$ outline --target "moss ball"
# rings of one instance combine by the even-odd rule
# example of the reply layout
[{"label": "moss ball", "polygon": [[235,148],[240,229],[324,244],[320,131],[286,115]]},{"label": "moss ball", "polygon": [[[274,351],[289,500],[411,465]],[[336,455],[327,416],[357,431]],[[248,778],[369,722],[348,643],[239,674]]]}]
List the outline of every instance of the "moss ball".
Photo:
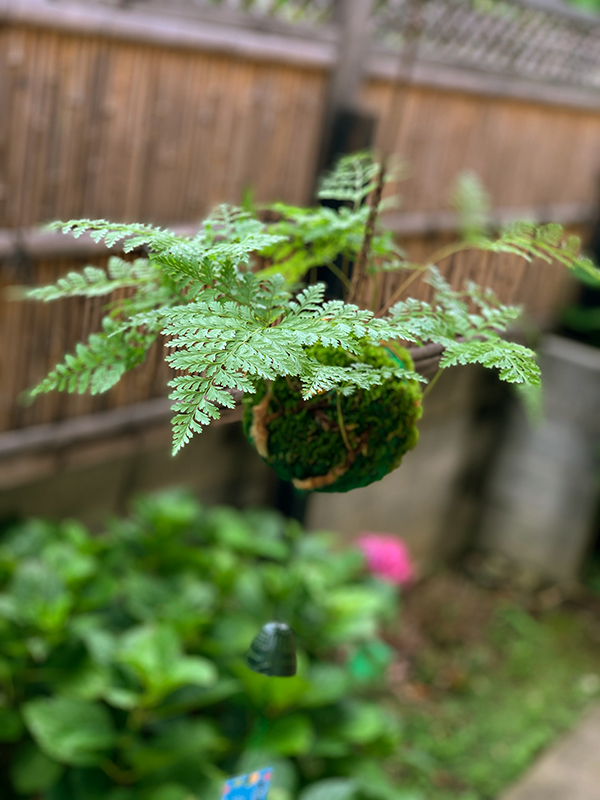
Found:
[{"label": "moss ball", "polygon": [[[293,483],[299,489],[327,492],[344,492],[367,485],[380,479],[399,466],[404,454],[415,447],[418,439],[416,424],[421,416],[421,391],[417,382],[393,378],[368,390],[357,389],[351,396],[343,396],[334,390],[303,401],[299,379],[277,378],[268,386],[264,381],[260,383],[255,394],[244,397],[243,431],[266,462],[273,467],[280,478]],[[397,367],[399,362],[410,370],[414,366],[407,351],[394,345],[393,349],[365,344],[359,357],[360,361],[377,367],[388,366]],[[309,354],[325,365],[348,367],[357,360],[343,350],[319,345],[308,349]]]}]

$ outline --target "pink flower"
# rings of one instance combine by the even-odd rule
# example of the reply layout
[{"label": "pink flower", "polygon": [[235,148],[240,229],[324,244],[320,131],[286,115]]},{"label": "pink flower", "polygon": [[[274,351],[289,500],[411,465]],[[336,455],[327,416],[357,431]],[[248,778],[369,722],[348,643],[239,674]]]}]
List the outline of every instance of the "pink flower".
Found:
[{"label": "pink flower", "polygon": [[405,585],[411,582],[415,575],[415,571],[408,548],[401,538],[391,534],[373,533],[369,532],[362,535],[357,539],[357,545],[365,556],[370,572],[387,582],[397,585]]}]

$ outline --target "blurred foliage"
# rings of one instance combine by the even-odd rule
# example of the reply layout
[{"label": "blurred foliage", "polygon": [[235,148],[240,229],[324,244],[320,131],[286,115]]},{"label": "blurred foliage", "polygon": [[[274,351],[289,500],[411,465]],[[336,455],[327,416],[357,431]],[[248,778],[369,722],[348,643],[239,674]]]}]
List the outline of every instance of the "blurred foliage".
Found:
[{"label": "blurred foliage", "polygon": [[595,554],[595,556],[589,560],[587,564],[586,563],[585,576],[586,584],[589,589],[597,595],[600,595],[600,555]]},{"label": "blurred foliage", "polygon": [[[395,589],[366,575],[362,554],[354,550],[334,551],[328,534],[305,534],[298,525],[267,511],[239,512],[227,507],[205,510],[188,494],[170,493],[138,500],[132,517],[114,521],[104,533],[93,537],[77,522],[30,521],[7,530],[0,544],[0,759],[3,764],[1,798],[34,797],[38,800],[194,800],[218,798],[224,777],[268,764],[275,767],[270,800],[318,800],[401,800],[408,797],[387,781],[379,765],[399,744],[398,722],[373,695],[390,660],[390,651],[378,637],[379,626],[397,612]],[[299,646],[299,672],[295,678],[268,678],[248,670],[243,658],[251,640],[265,621],[280,618],[294,628]]]},{"label": "blurred foliage", "polygon": [[562,316],[562,322],[566,333],[573,338],[596,347],[600,347],[600,281],[584,271],[574,270],[574,274],[581,284],[580,294],[577,303],[563,309]]},{"label": "blurred foliage", "polygon": [[486,235],[490,228],[491,200],[478,174],[471,170],[466,170],[458,175],[450,197],[451,204],[458,214],[459,228],[462,238],[468,241],[476,240]]},{"label": "blurred foliage", "polygon": [[591,306],[587,307],[579,305],[565,308],[562,315],[562,321],[564,326],[569,334],[573,335],[578,339],[594,346],[600,347],[600,306]]},{"label": "blurred foliage", "polygon": [[570,3],[583,10],[588,11],[600,13],[600,0],[569,0]]}]

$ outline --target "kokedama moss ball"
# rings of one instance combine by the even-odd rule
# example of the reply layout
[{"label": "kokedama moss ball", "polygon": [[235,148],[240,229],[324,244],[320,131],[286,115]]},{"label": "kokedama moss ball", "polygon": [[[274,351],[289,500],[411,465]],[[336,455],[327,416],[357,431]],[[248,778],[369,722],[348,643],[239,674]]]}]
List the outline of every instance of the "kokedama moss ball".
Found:
[{"label": "kokedama moss ball", "polygon": [[[368,390],[357,389],[351,396],[343,396],[334,390],[303,401],[299,381],[288,377],[277,379],[268,385],[264,382],[259,385],[257,392],[244,398],[243,431],[266,462],[274,468],[280,478],[292,482],[297,488],[327,492],[344,492],[367,485],[380,479],[400,465],[403,455],[416,445],[418,438],[417,422],[421,416],[421,391],[417,382],[392,378]],[[392,351],[381,346],[365,345],[359,360],[368,365],[397,367],[399,360],[407,369],[413,369],[413,363],[407,351],[394,345]],[[309,354],[325,365],[348,367],[357,360],[342,350],[318,345],[309,349]]]}]

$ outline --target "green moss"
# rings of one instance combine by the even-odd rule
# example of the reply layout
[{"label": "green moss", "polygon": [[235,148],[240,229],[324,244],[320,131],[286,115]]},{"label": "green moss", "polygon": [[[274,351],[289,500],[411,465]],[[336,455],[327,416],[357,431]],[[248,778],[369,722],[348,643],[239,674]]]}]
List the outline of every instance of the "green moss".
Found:
[{"label": "green moss", "polygon": [[[358,390],[347,398],[332,391],[303,402],[299,382],[292,379],[279,378],[272,383],[265,422],[266,426],[268,455],[265,459],[283,480],[299,482],[329,474],[334,470],[341,473],[334,482],[313,489],[328,492],[344,492],[378,481],[398,466],[404,454],[416,445],[418,438],[416,424],[421,415],[421,392],[417,383],[393,378],[369,390]],[[379,346],[365,345],[360,360],[374,366],[397,365],[399,360],[410,369],[413,365],[407,351],[395,347],[394,352]],[[316,346],[308,352],[323,364],[349,367],[355,359],[343,350]],[[253,441],[251,430],[254,419],[253,408],[265,398],[268,386],[260,384],[257,393],[244,398],[244,430],[248,438]],[[348,451],[338,420],[338,401],[348,444]]]}]

